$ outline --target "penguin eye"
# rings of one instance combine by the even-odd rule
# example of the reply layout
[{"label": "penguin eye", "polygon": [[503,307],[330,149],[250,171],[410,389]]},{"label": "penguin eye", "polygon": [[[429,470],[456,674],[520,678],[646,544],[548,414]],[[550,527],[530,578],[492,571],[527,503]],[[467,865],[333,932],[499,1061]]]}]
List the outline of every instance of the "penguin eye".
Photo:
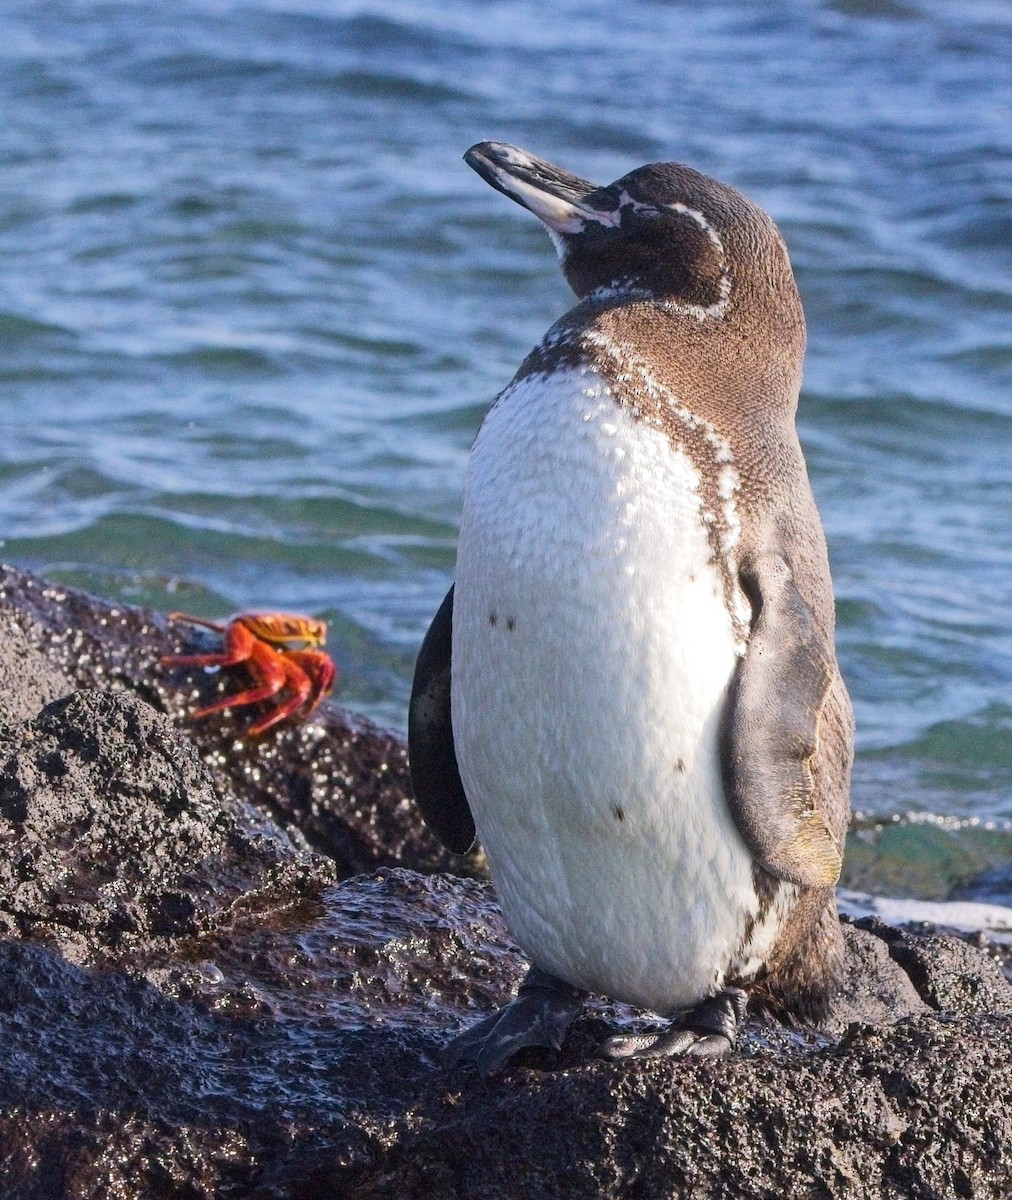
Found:
[{"label": "penguin eye", "polygon": [[633,201],[621,206],[621,225],[625,228],[633,228],[638,225],[650,223],[668,214],[651,204]]}]

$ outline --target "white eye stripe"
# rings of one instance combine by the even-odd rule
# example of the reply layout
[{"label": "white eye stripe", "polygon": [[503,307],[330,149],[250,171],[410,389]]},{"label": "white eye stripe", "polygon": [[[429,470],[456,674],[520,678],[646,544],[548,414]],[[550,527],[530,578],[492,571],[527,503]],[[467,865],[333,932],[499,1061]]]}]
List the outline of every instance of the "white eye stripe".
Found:
[{"label": "white eye stripe", "polygon": [[692,208],[682,202],[660,203],[652,203],[637,201],[624,189],[619,198],[619,208],[630,207],[635,212],[643,210],[651,210],[659,214],[661,210],[666,209],[688,217],[703,230],[723,255],[724,249],[723,244],[715,228],[700,211]]},{"label": "white eye stripe", "polygon": [[700,211],[693,209],[680,202],[675,202],[665,206],[673,211],[689,217],[704,231],[722,255],[724,254],[723,244],[717,231]]}]

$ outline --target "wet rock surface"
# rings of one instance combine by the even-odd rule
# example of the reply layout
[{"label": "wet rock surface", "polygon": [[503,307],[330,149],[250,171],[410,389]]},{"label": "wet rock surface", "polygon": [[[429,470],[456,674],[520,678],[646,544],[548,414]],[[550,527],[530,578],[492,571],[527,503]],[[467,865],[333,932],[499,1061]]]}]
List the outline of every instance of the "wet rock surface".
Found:
[{"label": "wet rock surface", "polygon": [[0,932],[50,942],[76,961],[89,961],[127,951],[135,956],[166,940],[216,929],[236,911],[267,907],[318,891],[336,878],[331,860],[295,849],[287,836],[229,793],[221,794],[193,747],[178,736],[170,721],[133,695],[78,690],[48,704],[36,718],[6,732],[11,751],[0,774]]},{"label": "wet rock surface", "polygon": [[190,693],[158,675],[157,656],[180,645],[163,618],[55,588],[16,570],[2,576],[0,768],[0,1196],[89,1198],[508,1197],[1002,1197],[1012,1194],[1012,987],[993,957],[935,930],[914,934],[871,919],[845,924],[849,977],[825,1031],[793,1031],[755,1014],[734,1056],[720,1061],[603,1062],[595,1046],[617,1027],[649,1026],[652,1018],[603,1001],[589,1003],[560,1053],[528,1051],[494,1081],[439,1066],[438,1050],[446,1037],[509,997],[526,967],[502,925],[489,884],[433,870],[449,866],[406,805],[403,749],[396,738],[330,708],[307,724],[252,745],[232,726],[184,723]]}]

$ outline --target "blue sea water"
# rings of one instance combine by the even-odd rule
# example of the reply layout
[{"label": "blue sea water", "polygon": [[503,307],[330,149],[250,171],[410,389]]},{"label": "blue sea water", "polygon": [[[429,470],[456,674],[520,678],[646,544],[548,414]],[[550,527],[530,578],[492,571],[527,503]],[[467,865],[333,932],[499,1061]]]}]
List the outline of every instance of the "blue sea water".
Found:
[{"label": "blue sea water", "polygon": [[513,142],[604,182],[647,160],[679,159],[738,186],[771,212],[789,242],[810,326],[800,429],[831,547],[840,619],[840,655],[860,721],[850,882],[896,892],[1012,896],[1012,437],[1012,10],[1005,0],[792,0],[772,6],[745,2],[458,0],[173,0],[7,0],[0,16],[0,557],[110,596],[211,615],[265,605],[309,611],[329,619],[347,705],[402,727],[415,649],[452,576],[461,486],[468,448],[489,401],[570,298],[538,223],[486,186],[461,163],[462,150],[483,137]]}]

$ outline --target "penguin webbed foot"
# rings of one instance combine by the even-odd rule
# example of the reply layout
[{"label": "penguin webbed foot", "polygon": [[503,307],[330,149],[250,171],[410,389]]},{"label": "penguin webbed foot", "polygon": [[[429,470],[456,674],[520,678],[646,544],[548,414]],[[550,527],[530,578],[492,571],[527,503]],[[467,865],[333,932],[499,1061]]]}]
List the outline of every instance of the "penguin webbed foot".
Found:
[{"label": "penguin webbed foot", "polygon": [[746,993],[739,988],[730,988],[705,999],[681,1018],[675,1025],[659,1034],[617,1035],[606,1040],[600,1048],[601,1056],[610,1059],[692,1056],[699,1057],[721,1057],[731,1052],[736,1044],[738,1026],[744,1016],[747,1000]]},{"label": "penguin webbed foot", "polygon": [[443,1048],[442,1057],[445,1066],[455,1066],[470,1061],[484,1078],[497,1073],[509,1058],[528,1046],[560,1049],[567,1030],[581,1008],[584,993],[536,967],[532,967],[520,987],[517,997],[503,1008],[460,1034]]}]

